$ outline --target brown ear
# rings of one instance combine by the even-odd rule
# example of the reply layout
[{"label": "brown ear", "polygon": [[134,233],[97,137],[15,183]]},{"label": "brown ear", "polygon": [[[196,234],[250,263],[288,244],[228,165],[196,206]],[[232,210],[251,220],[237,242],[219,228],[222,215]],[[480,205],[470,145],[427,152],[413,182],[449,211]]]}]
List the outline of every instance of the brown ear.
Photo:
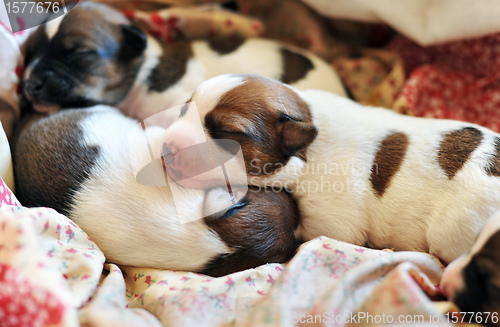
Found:
[{"label": "brown ear", "polygon": [[306,160],[305,153],[308,146],[313,142],[316,137],[318,133],[317,129],[313,124],[289,119],[282,123],[281,135],[282,145],[282,149],[284,153],[288,156],[297,156],[303,160]]},{"label": "brown ear", "polygon": [[130,25],[120,25],[123,36],[124,44],[122,51],[122,57],[128,59],[132,59],[138,57],[142,55],[147,46],[147,37],[145,33],[140,29],[134,26]]}]

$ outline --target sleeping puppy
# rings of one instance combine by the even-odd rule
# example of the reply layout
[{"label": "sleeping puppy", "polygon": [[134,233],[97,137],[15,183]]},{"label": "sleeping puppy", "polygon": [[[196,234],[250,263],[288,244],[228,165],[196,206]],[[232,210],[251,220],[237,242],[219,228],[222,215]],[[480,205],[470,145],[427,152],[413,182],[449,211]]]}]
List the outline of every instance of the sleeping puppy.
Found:
[{"label": "sleeping puppy", "polygon": [[468,321],[487,324],[491,326],[500,326],[499,316],[500,310],[500,212],[497,212],[486,224],[475,242],[471,250],[457,259],[447,266],[443,275],[440,286],[443,293],[447,296],[449,300],[457,304],[462,312],[472,312],[483,313],[479,316],[467,317],[465,321]]},{"label": "sleeping puppy", "polygon": [[180,41],[169,44],[163,44],[130,23],[124,15],[108,6],[89,2],[81,4],[66,15],[42,25],[26,42],[26,69],[23,79],[23,93],[38,112],[54,112],[62,108],[86,107],[97,104],[105,104],[118,107],[127,115],[140,120],[164,110],[183,103],[189,99],[197,86],[207,79],[225,73],[253,73],[280,80],[302,89],[311,88],[324,89],[344,95],[344,90],[338,77],[331,67],[313,54],[279,44],[274,41],[255,38],[230,43],[219,40]]},{"label": "sleeping puppy", "polygon": [[[235,140],[241,145],[250,184],[287,188],[298,202],[301,220],[297,233],[306,241],[321,235],[363,246],[427,252],[448,263],[469,250],[488,217],[500,207],[500,135],[480,126],[458,121],[417,118],[398,114],[390,110],[363,106],[334,94],[317,90],[301,91],[272,80],[252,75],[223,75],[203,83],[194,94],[192,99],[200,115],[207,138],[225,138]],[[169,127],[164,137],[164,146],[157,148],[157,152],[168,146],[174,154],[198,137],[189,120],[199,114],[193,113],[188,105],[181,118]],[[175,164],[183,157],[176,154],[167,164],[181,173],[185,167]],[[180,182],[186,187],[200,187],[185,179]]]},{"label": "sleeping puppy", "polygon": [[[145,186],[136,181],[134,169],[150,163],[159,165],[160,176],[150,169],[151,178],[164,179],[160,161],[152,161],[149,149],[141,140],[146,134],[153,146],[157,145],[165,131],[159,127],[148,127],[143,131],[134,129],[138,122],[124,116],[118,110],[105,106],[98,106],[84,110],[78,109],[66,110],[50,115],[35,115],[23,122],[18,133],[13,154],[17,190],[16,194],[23,205],[51,207],[66,215],[81,227],[97,244],[109,261],[119,264],[166,269],[194,271],[214,276],[219,276],[271,262],[285,262],[294,255],[298,243],[293,233],[298,223],[298,211],[295,203],[286,192],[251,188],[245,193],[233,188],[236,201],[225,191],[215,188],[207,191],[184,189],[175,185]],[[206,218],[183,223],[181,216]]]}]

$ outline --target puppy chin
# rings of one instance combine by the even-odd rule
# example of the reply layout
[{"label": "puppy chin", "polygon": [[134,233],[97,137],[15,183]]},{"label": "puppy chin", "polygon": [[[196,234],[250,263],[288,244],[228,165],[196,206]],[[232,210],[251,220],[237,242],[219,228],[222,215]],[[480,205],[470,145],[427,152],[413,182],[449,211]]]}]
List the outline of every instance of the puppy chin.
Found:
[{"label": "puppy chin", "polygon": [[45,113],[50,114],[54,113],[60,110],[60,107],[56,105],[40,104],[33,104],[34,109],[39,112],[41,113]]},{"label": "puppy chin", "polygon": [[465,266],[467,260],[465,255],[462,256],[451,262],[446,268],[443,274],[440,285],[441,290],[444,296],[446,296],[449,300],[453,302],[456,298],[457,293],[461,291],[465,288],[464,279],[462,275],[464,266]]}]

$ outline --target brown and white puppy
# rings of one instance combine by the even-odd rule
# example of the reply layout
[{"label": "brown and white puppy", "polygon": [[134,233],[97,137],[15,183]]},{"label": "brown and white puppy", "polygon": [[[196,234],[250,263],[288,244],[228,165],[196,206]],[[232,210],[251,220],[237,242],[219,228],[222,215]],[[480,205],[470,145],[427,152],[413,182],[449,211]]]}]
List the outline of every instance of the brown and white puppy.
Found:
[{"label": "brown and white puppy", "polygon": [[[500,206],[500,135],[480,126],[458,121],[416,118],[398,114],[390,110],[363,106],[334,94],[317,90],[301,91],[272,80],[252,75],[223,75],[203,83],[192,97],[198,113],[191,112],[192,106],[187,106],[181,117],[166,130],[164,146],[156,149],[159,153],[167,146],[171,151],[169,165],[181,174],[185,168],[175,163],[183,157],[178,151],[200,137],[191,126],[191,118],[200,114],[206,138],[224,138],[238,141],[242,148],[248,180],[251,185],[281,187],[290,191],[298,202],[301,218],[298,233],[305,241],[321,235],[363,246],[428,252],[448,263],[469,250],[485,222]],[[191,186],[189,178],[180,182],[186,187],[200,187],[200,180]]]},{"label": "brown and white puppy", "polygon": [[454,261],[447,266],[442,278],[440,286],[443,293],[447,296],[449,300],[457,304],[461,312],[473,312],[481,314],[468,317],[466,321],[469,321],[486,324],[492,326],[500,326],[500,212],[497,212],[486,224],[476,240],[471,250]]},{"label": "brown and white puppy", "polygon": [[97,104],[104,104],[118,107],[128,116],[141,120],[164,110],[183,103],[189,99],[197,86],[205,80],[223,73],[252,73],[283,81],[302,89],[313,88],[324,89],[344,95],[344,90],[338,77],[332,67],[314,55],[270,40],[255,38],[228,43],[217,39],[192,41],[181,41],[164,44],[132,25],[123,14],[105,5],[93,3],[82,3],[66,15],[41,26],[26,42],[26,72],[24,76],[24,93],[38,112],[54,112],[62,108],[86,107]]},{"label": "brown and white puppy", "polygon": [[[216,188],[207,191],[184,189],[176,185],[145,186],[136,181],[134,169],[150,163],[159,166],[159,170],[150,169],[151,178],[165,180],[160,160],[154,161],[147,145],[156,146],[166,130],[155,126],[137,130],[138,122],[126,117],[114,108],[98,106],[92,108],[67,110],[49,115],[35,115],[22,122],[16,140],[13,155],[17,190],[16,194],[23,205],[51,207],[66,215],[76,223],[96,242],[108,260],[118,264],[200,272],[214,276],[218,276],[272,262],[285,262],[293,256],[298,245],[294,232],[298,223],[298,209],[289,194],[272,190],[251,188],[245,193],[233,187],[233,193],[239,201],[234,201],[227,191]],[[204,218],[183,223],[180,217],[197,217]],[[146,134],[151,144],[144,143]]]}]

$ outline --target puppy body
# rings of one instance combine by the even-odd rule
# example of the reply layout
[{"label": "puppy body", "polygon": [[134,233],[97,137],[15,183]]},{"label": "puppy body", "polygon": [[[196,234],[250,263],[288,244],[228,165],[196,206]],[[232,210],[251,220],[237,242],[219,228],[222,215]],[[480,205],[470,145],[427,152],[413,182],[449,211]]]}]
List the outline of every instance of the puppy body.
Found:
[{"label": "puppy body", "polygon": [[[269,192],[249,191],[242,199],[244,206],[229,205],[215,218],[208,218],[182,223],[181,217],[207,217],[206,210],[208,206],[217,206],[228,194],[216,189],[206,192],[200,190],[184,189],[174,183],[166,186],[145,186],[136,181],[133,167],[143,167],[153,159],[150,150],[144,139],[146,134],[151,146],[156,146],[165,130],[158,127],[150,127],[143,131],[134,127],[139,123],[122,115],[115,109],[103,106],[98,106],[87,110],[68,110],[44,117],[35,117],[23,126],[14,149],[15,172],[19,200],[26,206],[49,206],[65,214],[79,225],[101,248],[109,261],[120,264],[167,269],[196,271],[214,275],[221,275],[269,262],[287,261],[293,254],[297,243],[293,234],[298,218],[295,205],[289,196],[282,192]],[[158,168],[151,171],[151,180],[164,178],[160,162],[156,162]],[[281,228],[288,230],[285,237],[271,246],[277,247],[274,252],[269,247],[280,233]],[[260,228],[248,223],[254,219],[261,219]],[[174,202],[173,191],[178,195]]]},{"label": "puppy body", "polygon": [[[200,40],[191,42],[178,43],[176,46],[184,49],[180,55],[191,57],[183,59],[186,72],[176,81],[167,81],[172,78],[167,71],[165,76],[161,76],[165,84],[171,84],[165,90],[159,85],[152,85],[150,80],[152,72],[156,71],[159,64],[171,56],[167,54],[171,49],[161,45],[154,37],[148,36],[148,47],[145,51],[145,61],[139,72],[129,95],[117,106],[127,115],[142,120],[162,111],[184,103],[190,98],[196,87],[206,80],[219,75],[229,73],[238,74],[249,73],[284,81],[300,89],[324,89],[345,96],[345,92],[339,79],[330,66],[314,55],[289,46],[285,46],[273,41],[257,38],[253,38],[243,41],[231,52],[222,54],[212,47],[209,41]],[[285,65],[285,61],[298,61],[298,67],[292,67],[292,63]],[[301,62],[308,67],[301,67]]]},{"label": "puppy body", "polygon": [[[299,228],[299,234],[307,240],[325,233],[329,236],[356,244],[374,247],[429,252],[448,263],[468,250],[488,217],[500,207],[500,178],[487,174],[499,135],[484,128],[456,121],[425,119],[402,116],[385,109],[365,107],[327,93],[315,91],[307,91],[299,94],[310,106],[314,124],[320,133],[307,149],[307,162],[298,162],[293,158],[280,173],[262,182],[267,184],[276,181],[297,181],[290,186],[299,203],[303,222]],[[441,166],[439,156],[447,156],[452,162],[457,153],[439,153],[447,134],[472,128],[482,134],[482,140],[458,172],[451,178],[447,176],[445,163]],[[336,169],[329,172],[322,171],[322,163],[329,167],[339,165],[343,171],[338,174]],[[468,142],[458,137],[450,141],[458,152],[462,142]],[[327,192],[315,191],[316,187],[323,188]]]},{"label": "puppy body", "polygon": [[65,108],[86,107],[97,104],[105,104],[119,107],[126,115],[142,120],[152,115],[187,101],[197,86],[207,79],[223,73],[252,73],[283,81],[301,88],[319,88],[345,95],[341,82],[331,66],[312,54],[268,40],[257,38],[232,42],[220,39],[213,39],[206,41],[180,41],[165,45],[133,25],[119,12],[105,5],[93,3],[82,3],[62,18],[54,20],[40,27],[26,42],[26,72],[23,79],[24,93],[35,109],[40,112],[53,112]]},{"label": "puppy body", "polygon": [[[233,139],[241,143],[250,184],[283,187],[291,191],[298,202],[301,215],[301,223],[298,230],[299,235],[306,240],[322,235],[357,244],[375,247],[430,252],[448,263],[467,251],[486,220],[500,206],[499,135],[482,127],[458,121],[426,119],[404,116],[386,109],[365,107],[331,93],[316,90],[302,91],[256,76],[224,75],[203,83],[194,94],[192,98],[201,114],[208,137]],[[189,126],[187,114],[171,126],[164,137],[166,143],[173,144],[181,139],[182,124]],[[189,141],[184,137],[181,144],[189,145]]]}]

